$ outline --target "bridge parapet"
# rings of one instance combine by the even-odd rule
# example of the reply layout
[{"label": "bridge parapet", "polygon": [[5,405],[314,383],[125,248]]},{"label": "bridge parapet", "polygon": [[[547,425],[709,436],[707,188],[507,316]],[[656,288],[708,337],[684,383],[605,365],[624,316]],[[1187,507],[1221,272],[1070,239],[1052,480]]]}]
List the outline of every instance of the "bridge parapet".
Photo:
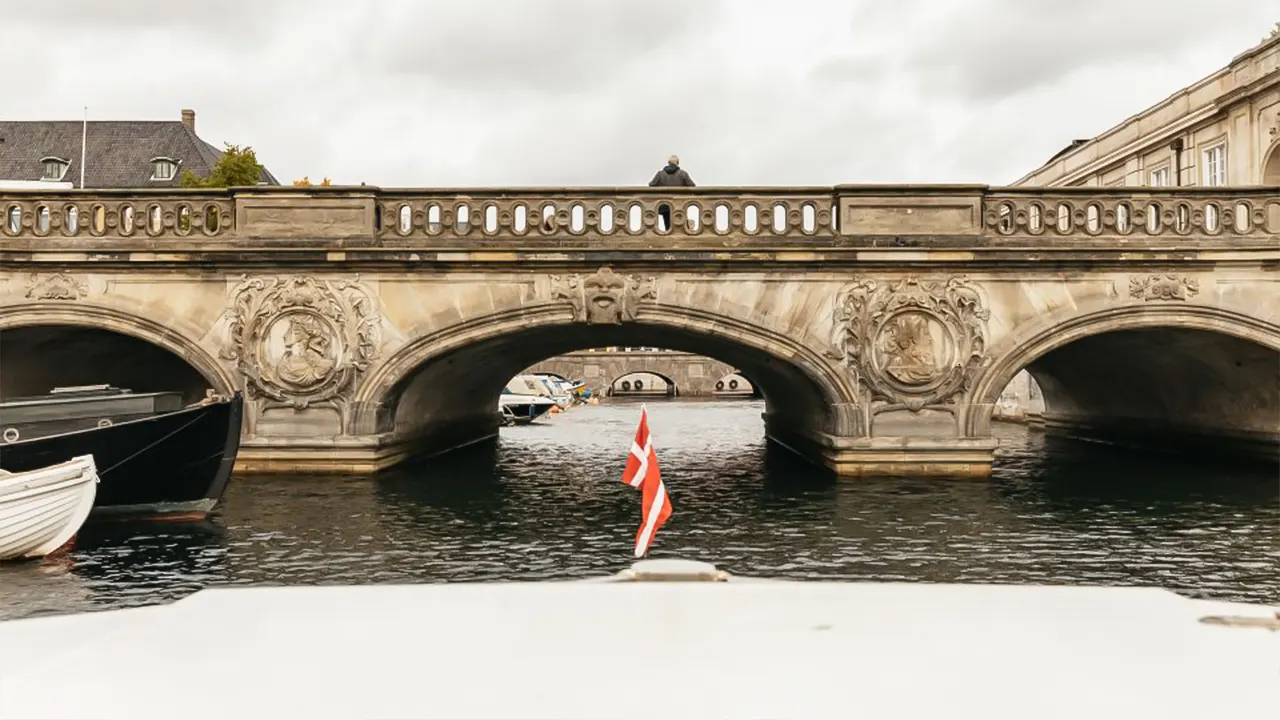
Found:
[{"label": "bridge parapet", "polygon": [[1280,188],[991,188],[983,186],[842,186],[819,188],[775,188],[383,189],[365,187],[239,188],[226,190],[6,191],[0,194],[0,249],[99,248],[109,250],[273,247],[427,249],[444,251],[606,249],[654,251],[675,250],[823,249],[882,247],[948,248],[1102,248],[1257,247],[1272,243],[1280,231]]}]

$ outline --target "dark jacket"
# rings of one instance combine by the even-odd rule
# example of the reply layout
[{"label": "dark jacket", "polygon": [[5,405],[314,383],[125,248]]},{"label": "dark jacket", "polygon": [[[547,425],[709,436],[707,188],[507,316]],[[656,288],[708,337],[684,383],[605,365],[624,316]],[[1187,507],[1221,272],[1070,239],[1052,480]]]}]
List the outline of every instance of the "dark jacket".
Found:
[{"label": "dark jacket", "polygon": [[684,169],[669,164],[657,172],[649,184],[650,187],[680,186],[694,187],[695,183]]}]

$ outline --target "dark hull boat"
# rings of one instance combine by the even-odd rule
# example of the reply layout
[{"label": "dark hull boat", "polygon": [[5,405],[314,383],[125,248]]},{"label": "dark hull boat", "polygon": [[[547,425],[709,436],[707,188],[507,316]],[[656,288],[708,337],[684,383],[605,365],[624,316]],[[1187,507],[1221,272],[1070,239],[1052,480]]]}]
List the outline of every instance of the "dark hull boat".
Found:
[{"label": "dark hull boat", "polygon": [[93,455],[100,480],[90,519],[143,518],[172,521],[204,519],[220,500],[231,473],[240,444],[243,402],[239,392],[229,399],[212,398],[184,408],[179,393],[136,394],[111,388],[96,387],[80,392],[55,393],[41,397],[16,399],[0,404],[0,469],[16,473],[57,464],[81,455]]}]

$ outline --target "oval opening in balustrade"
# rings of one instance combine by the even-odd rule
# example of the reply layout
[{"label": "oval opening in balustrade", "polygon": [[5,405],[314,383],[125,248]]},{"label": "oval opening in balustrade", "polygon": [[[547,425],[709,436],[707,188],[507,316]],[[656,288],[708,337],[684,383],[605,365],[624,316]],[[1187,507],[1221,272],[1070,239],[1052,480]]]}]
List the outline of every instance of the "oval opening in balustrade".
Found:
[{"label": "oval opening in balustrade", "polygon": [[92,235],[101,236],[105,234],[106,228],[106,210],[104,206],[100,204],[96,204],[91,207],[91,212],[90,231]]},{"label": "oval opening in balustrade", "polygon": [[1056,211],[1056,229],[1058,233],[1063,234],[1072,233],[1073,227],[1072,208],[1067,203],[1059,204]]},{"label": "oval opening in balustrade", "polygon": [[1117,204],[1115,218],[1115,228],[1118,234],[1128,234],[1132,229],[1132,206],[1126,201],[1122,201]]},{"label": "oval opening in balustrade", "polygon": [[1245,234],[1252,232],[1252,208],[1250,204],[1244,201],[1241,201],[1236,204],[1234,212],[1234,227],[1236,233]]},{"label": "oval opening in balustrade", "polygon": [[804,234],[810,235],[815,233],[817,229],[817,210],[813,203],[805,202],[801,208],[801,229]]},{"label": "oval opening in balustrade", "polygon": [[1204,228],[1208,233],[1217,234],[1221,228],[1221,215],[1219,207],[1216,203],[1208,202],[1204,209]]},{"label": "oval opening in balustrade", "polygon": [[402,204],[398,206],[396,213],[397,220],[396,225],[396,230],[399,235],[404,236],[409,235],[413,228],[412,207],[407,204]]},{"label": "oval opening in balustrade", "polygon": [[160,235],[164,228],[163,223],[163,209],[157,204],[148,205],[146,220],[146,230],[149,235],[154,236]]},{"label": "oval opening in balustrade", "polygon": [[425,219],[424,228],[428,235],[439,235],[443,230],[443,210],[440,204],[434,203],[429,203],[425,209]]},{"label": "oval opening in balustrade", "polygon": [[829,225],[830,231],[834,234],[840,234],[840,217],[838,203],[833,202],[829,208]]},{"label": "oval opening in balustrade", "polygon": [[719,234],[724,234],[728,232],[730,228],[730,209],[727,203],[719,203],[714,207],[713,222],[714,231]]},{"label": "oval opening in balustrade", "polygon": [[1100,233],[1102,229],[1102,217],[1103,211],[1101,207],[1098,203],[1090,203],[1086,208],[1086,231],[1090,234],[1096,235]]},{"label": "oval opening in balustrade", "polygon": [[489,203],[484,206],[482,213],[482,229],[484,233],[489,235],[496,234],[499,229],[499,209],[495,204]]},{"label": "oval opening in balustrade", "polygon": [[605,234],[610,234],[615,230],[616,207],[610,203],[604,203],[599,210],[599,216],[597,225],[600,233]]},{"label": "oval opening in balustrade", "polygon": [[1185,203],[1179,203],[1176,208],[1175,219],[1175,231],[1180,234],[1186,234],[1190,232],[1191,226],[1191,209],[1189,205]]},{"label": "oval opening in balustrade", "polygon": [[185,236],[189,234],[192,228],[192,210],[190,205],[184,203],[177,206],[175,218],[175,232],[181,236]]},{"label": "oval opening in balustrade", "polygon": [[553,232],[558,228],[557,215],[557,209],[555,205],[551,203],[545,203],[541,209],[541,213],[540,228],[542,232],[547,233]]},{"label": "oval opening in balustrade", "polygon": [[690,234],[697,234],[701,232],[702,222],[702,210],[699,204],[695,203],[689,203],[685,209],[685,218],[686,232]]},{"label": "oval opening in balustrade", "polygon": [[21,231],[22,225],[22,211],[20,207],[15,205],[10,205],[6,211],[5,216],[5,231],[12,235],[17,235]]},{"label": "oval opening in balustrade", "polygon": [[753,203],[749,203],[744,208],[744,216],[743,223],[744,231],[749,234],[754,234],[759,231],[760,223],[760,212],[758,207]]},{"label": "oval opening in balustrade", "polygon": [[203,228],[203,232],[208,235],[216,235],[220,230],[221,213],[218,207],[214,205],[207,205],[204,211]]},{"label": "oval opening in balustrade", "polygon": [[1028,207],[1027,228],[1029,233],[1036,235],[1041,234],[1045,228],[1045,211],[1043,206],[1037,202],[1033,202]]},{"label": "oval opening in balustrade", "polygon": [[64,219],[63,234],[73,236],[77,234],[79,229],[78,207],[74,205],[68,205],[64,207],[63,215]]},{"label": "oval opening in balustrade", "polygon": [[1159,234],[1163,231],[1162,209],[1159,203],[1150,201],[1144,209],[1145,228],[1148,234]]},{"label": "oval opening in balustrade", "polygon": [[470,209],[468,205],[463,204],[455,206],[454,215],[454,229],[457,234],[465,234],[469,232],[471,227]]},{"label": "oval opening in balustrade", "polygon": [[628,207],[627,218],[627,231],[633,234],[637,234],[642,231],[644,224],[643,211],[642,206],[638,203],[633,203]]},{"label": "oval opening in balustrade", "polygon": [[515,206],[513,210],[513,232],[517,234],[524,234],[528,228],[528,209],[525,204],[521,203]]},{"label": "oval opening in balustrade", "polygon": [[780,234],[785,233],[788,227],[787,216],[788,208],[782,203],[775,203],[772,208],[771,212],[772,228],[773,232]]},{"label": "oval opening in balustrade", "polygon": [[1005,201],[999,204],[997,219],[997,231],[1001,234],[1008,235],[1014,233],[1015,223],[1015,205],[1010,201]]},{"label": "oval opening in balustrade", "polygon": [[571,205],[569,213],[569,229],[571,233],[580,234],[586,229],[586,208],[580,203],[575,202]]},{"label": "oval opening in balustrade", "polygon": [[37,205],[35,213],[35,230],[38,235],[45,235],[50,231],[51,225],[51,217],[50,208],[45,205]]},{"label": "oval opening in balustrade", "polygon": [[134,216],[134,208],[128,204],[120,208],[120,224],[119,228],[122,235],[131,235],[134,231],[135,227]]}]

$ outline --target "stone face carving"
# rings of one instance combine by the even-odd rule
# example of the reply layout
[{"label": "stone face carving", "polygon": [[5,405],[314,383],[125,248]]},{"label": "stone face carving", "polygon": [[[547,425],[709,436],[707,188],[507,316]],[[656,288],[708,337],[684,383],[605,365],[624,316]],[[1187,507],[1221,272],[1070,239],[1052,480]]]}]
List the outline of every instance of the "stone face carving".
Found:
[{"label": "stone face carving", "polygon": [[882,401],[917,411],[928,405],[943,404],[967,389],[985,361],[989,312],[977,287],[962,278],[906,278],[897,281],[857,280],[845,288],[837,299],[829,356],[843,360],[867,402]]},{"label": "stone face carving", "polygon": [[551,275],[551,296],[553,301],[567,301],[572,308],[575,321],[591,324],[619,324],[636,320],[640,303],[646,300],[657,300],[656,278],[643,278],[638,275],[621,276],[607,266],[586,277],[577,274],[566,276]]},{"label": "stone face carving", "polygon": [[1154,301],[1185,301],[1199,293],[1199,282],[1193,277],[1175,274],[1152,274],[1144,276],[1130,276],[1130,296],[1149,302]]},{"label": "stone face carving", "polygon": [[25,297],[36,300],[78,300],[88,294],[88,286],[79,279],[64,273],[56,273],[46,275],[32,274],[29,280]]},{"label": "stone face carving", "polygon": [[370,294],[352,280],[327,281],[305,276],[244,278],[232,294],[229,341],[221,356],[236,361],[252,397],[302,410],[320,402],[336,406],[345,418],[346,404],[344,394],[377,355],[379,320]]}]

